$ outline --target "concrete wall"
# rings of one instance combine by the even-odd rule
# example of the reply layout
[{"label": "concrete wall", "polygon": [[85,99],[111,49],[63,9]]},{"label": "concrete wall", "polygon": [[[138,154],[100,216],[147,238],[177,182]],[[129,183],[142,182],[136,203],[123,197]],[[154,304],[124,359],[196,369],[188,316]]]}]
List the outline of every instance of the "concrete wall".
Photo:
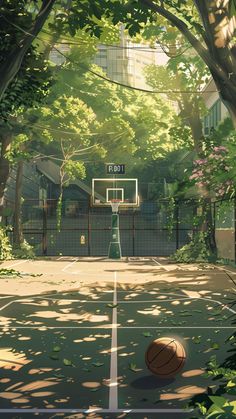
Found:
[{"label": "concrete wall", "polygon": [[219,258],[227,259],[230,260],[235,261],[235,233],[234,229],[230,229],[225,228],[227,229],[216,229],[215,235],[217,248],[217,254]]}]

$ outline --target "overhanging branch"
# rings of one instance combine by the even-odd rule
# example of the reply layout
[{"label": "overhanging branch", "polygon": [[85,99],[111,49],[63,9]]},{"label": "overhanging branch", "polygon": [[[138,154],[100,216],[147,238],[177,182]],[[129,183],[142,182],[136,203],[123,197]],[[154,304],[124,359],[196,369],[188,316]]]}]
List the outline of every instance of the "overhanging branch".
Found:
[{"label": "overhanging branch", "polygon": [[202,43],[194,36],[185,23],[179,18],[168,10],[163,7],[155,3],[151,0],[140,0],[140,3],[150,8],[151,10],[156,12],[165,18],[175,26],[185,37],[210,69],[211,72],[216,74],[220,78],[222,79],[229,88],[232,88],[230,81],[227,74],[221,69],[213,59],[210,54],[208,49],[202,45]]}]

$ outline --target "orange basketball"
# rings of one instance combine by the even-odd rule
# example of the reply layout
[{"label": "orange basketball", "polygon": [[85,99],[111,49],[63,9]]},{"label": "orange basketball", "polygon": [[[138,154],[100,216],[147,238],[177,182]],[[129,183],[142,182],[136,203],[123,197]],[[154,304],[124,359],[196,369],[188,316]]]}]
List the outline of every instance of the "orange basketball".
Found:
[{"label": "orange basketball", "polygon": [[145,361],[147,366],[152,373],[159,376],[163,378],[167,378],[175,376],[179,372],[180,372],[184,365],[186,357],[186,353],[184,348],[182,344],[174,338],[164,337],[155,340],[150,344],[146,352],[145,357]]}]

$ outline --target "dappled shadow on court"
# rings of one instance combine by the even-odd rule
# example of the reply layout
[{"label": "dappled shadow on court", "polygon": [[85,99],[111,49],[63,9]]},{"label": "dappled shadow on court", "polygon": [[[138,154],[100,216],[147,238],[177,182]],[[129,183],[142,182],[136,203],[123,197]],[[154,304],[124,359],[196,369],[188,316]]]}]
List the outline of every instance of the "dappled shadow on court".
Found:
[{"label": "dappled shadow on court", "polygon": [[110,334],[103,330],[91,332],[84,330],[47,330],[46,327],[44,331],[36,330],[6,330],[1,333],[0,366],[2,372],[0,380],[0,402],[1,408],[61,408],[87,408],[91,406],[107,407],[108,398],[109,358],[101,351],[110,345]]},{"label": "dappled shadow on court", "polygon": [[163,379],[153,375],[148,374],[150,375],[143,376],[139,378],[138,378],[131,382],[131,386],[134,388],[146,390],[154,389],[159,388],[163,388],[167,386],[168,386],[174,382],[174,378]]},{"label": "dappled shadow on court", "polygon": [[[204,369],[210,357],[216,355],[219,362],[223,362],[231,348],[225,342],[231,331],[223,330],[223,326],[231,325],[231,314],[221,302],[225,301],[230,292],[225,286],[225,274],[216,270],[182,270],[174,269],[168,272],[146,265],[146,260],[139,265],[136,263],[116,266],[118,281],[118,302],[115,306],[118,317],[118,346],[111,348],[111,334],[113,305],[114,277],[107,283],[101,275],[93,284],[84,284],[79,287],[61,291],[45,292],[40,295],[30,295],[6,307],[1,313],[0,323],[2,327],[1,334],[0,367],[4,373],[0,379],[0,404],[2,408],[19,407],[30,408],[35,407],[58,408],[86,408],[94,406],[108,408],[110,365],[110,354],[117,352],[118,361],[119,407],[128,408],[182,407],[193,396],[204,392],[208,385],[214,386],[213,380],[204,378]],[[173,379],[163,380],[150,374],[145,364],[145,351],[152,340],[164,335],[174,337],[184,343],[187,354],[186,363],[181,373]],[[201,326],[211,325],[211,330],[204,330]],[[115,272],[106,265],[105,271]],[[26,329],[16,329],[22,326]]]}]

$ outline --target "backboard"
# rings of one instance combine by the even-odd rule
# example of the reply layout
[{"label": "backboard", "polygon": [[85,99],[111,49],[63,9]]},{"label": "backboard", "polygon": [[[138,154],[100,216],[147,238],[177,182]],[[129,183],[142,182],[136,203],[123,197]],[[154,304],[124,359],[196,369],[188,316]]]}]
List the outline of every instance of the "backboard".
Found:
[{"label": "backboard", "polygon": [[111,206],[111,202],[119,202],[119,207],[136,207],[139,205],[138,190],[138,179],[112,178],[97,178],[92,180],[92,197],[91,202],[92,206],[102,207],[107,206]]}]

